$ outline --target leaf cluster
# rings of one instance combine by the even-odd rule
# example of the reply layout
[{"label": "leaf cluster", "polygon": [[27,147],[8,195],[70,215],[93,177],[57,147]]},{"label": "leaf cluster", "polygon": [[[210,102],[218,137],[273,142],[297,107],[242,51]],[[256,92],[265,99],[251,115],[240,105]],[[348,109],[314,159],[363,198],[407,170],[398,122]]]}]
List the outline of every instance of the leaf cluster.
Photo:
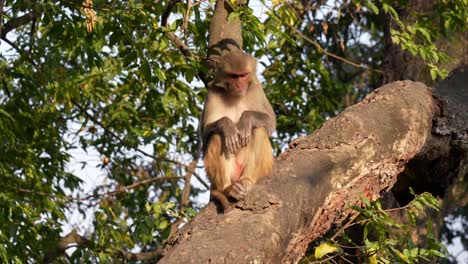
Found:
[{"label": "leaf cluster", "polygon": [[[425,224],[420,221],[425,214],[431,210],[440,210],[441,206],[441,202],[429,193],[424,193],[416,195],[411,188],[410,192],[415,197],[409,204],[403,207],[384,210],[379,201],[371,202],[361,195],[362,207],[356,206],[351,207],[360,215],[346,225],[349,227],[355,225],[362,227],[362,244],[355,243],[356,240],[351,237],[345,230],[340,239],[325,242],[316,247],[314,253],[314,257],[306,258],[313,261],[308,263],[314,263],[324,259],[333,262],[333,259],[344,259],[348,261],[355,259],[369,263],[420,263],[421,261],[436,262],[441,258],[447,258],[447,250],[437,238],[432,230],[432,223],[430,220]],[[426,245],[424,246],[417,243],[411,231],[417,226],[426,228]],[[361,253],[353,255],[349,253],[348,249],[354,249]],[[395,218],[396,215],[392,213],[397,211],[399,216],[406,214],[406,217],[402,217]]]}]

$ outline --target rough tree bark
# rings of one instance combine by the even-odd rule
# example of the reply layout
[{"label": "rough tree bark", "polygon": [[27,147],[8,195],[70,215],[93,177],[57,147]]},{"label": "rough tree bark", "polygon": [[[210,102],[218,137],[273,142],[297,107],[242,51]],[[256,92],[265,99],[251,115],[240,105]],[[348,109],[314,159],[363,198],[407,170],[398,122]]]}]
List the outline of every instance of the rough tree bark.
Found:
[{"label": "rough tree bark", "polygon": [[[435,96],[432,90],[421,83],[409,81],[394,82],[378,89],[358,104],[348,108],[337,117],[330,120],[312,135],[292,143],[289,150],[281,154],[271,176],[259,183],[245,200],[235,205],[236,209],[225,215],[218,214],[214,205],[210,204],[172,241],[160,263],[296,263],[304,254],[309,243],[318,238],[334,225],[338,225],[352,213],[350,206],[361,204],[359,194],[371,200],[375,200],[392,187],[400,174],[412,160],[419,160],[422,167],[426,163],[426,169],[432,166],[431,162],[441,158],[458,160],[439,172],[446,176],[448,172],[454,175],[460,173],[466,176],[467,166],[467,150],[468,112],[462,100],[468,98],[453,96],[454,92],[468,95],[468,89],[465,84],[464,90],[457,90],[449,83],[468,81],[466,72],[461,71],[461,77],[449,79],[442,90],[448,95],[445,100]],[[447,112],[462,108],[465,112]],[[447,110],[445,101],[453,104]]]}]

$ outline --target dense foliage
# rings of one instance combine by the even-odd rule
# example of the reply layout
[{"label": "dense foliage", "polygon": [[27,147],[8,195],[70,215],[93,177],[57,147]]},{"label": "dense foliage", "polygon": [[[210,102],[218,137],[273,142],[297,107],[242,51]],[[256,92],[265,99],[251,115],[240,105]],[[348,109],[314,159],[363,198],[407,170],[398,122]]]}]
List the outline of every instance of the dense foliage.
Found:
[{"label": "dense foliage", "polygon": [[[207,49],[209,24],[214,5],[213,1],[180,1],[172,10],[167,25],[162,25],[162,17],[170,1],[133,0],[129,1],[81,0],[0,1],[0,173],[0,263],[34,263],[43,259],[60,257],[65,262],[88,263],[126,261],[131,252],[152,251],[155,255],[181,221],[189,219],[202,204],[195,201],[198,194],[208,191],[199,159],[198,119],[206,90],[198,76]],[[441,34],[449,35],[466,28],[466,0],[449,1],[441,0],[437,3],[437,15],[444,19],[439,28],[431,25],[433,17],[420,20],[415,25],[406,25],[398,19],[397,11],[408,1],[250,1],[250,7],[240,7],[230,18],[241,17],[244,28],[244,48],[258,57],[264,69],[261,79],[278,118],[278,129],[273,140],[278,153],[289,141],[301,134],[308,133],[379,85],[382,78],[384,17],[389,17],[402,25],[391,33],[395,42],[426,60],[434,78],[444,74],[437,66],[440,60],[450,59],[435,49],[433,40]],[[68,255],[61,256],[56,243],[74,227],[87,240],[75,245]],[[193,56],[186,58],[167,32],[172,33],[186,44]],[[69,168],[77,163],[84,169],[98,166],[91,176]]]}]

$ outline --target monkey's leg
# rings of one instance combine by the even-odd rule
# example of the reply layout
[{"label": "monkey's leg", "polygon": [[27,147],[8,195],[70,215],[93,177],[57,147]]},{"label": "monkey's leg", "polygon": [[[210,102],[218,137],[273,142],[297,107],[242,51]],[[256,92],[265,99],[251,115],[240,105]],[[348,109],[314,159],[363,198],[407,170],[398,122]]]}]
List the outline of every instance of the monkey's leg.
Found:
[{"label": "monkey's leg", "polygon": [[253,186],[260,178],[266,176],[271,171],[274,161],[272,149],[268,134],[266,128],[262,127],[253,129],[252,133],[252,137],[246,148],[246,163],[239,181],[235,182],[224,191],[228,196],[239,200],[243,199]]},{"label": "monkey's leg", "polygon": [[213,134],[210,139],[205,153],[204,162],[206,172],[209,179],[211,183],[211,195],[213,199],[217,200],[220,204],[222,208],[223,212],[227,212],[229,208],[229,202],[226,196],[223,191],[231,184],[231,175],[235,169],[234,165],[235,160],[232,154],[230,158],[226,158],[223,152],[221,136],[217,134]]}]

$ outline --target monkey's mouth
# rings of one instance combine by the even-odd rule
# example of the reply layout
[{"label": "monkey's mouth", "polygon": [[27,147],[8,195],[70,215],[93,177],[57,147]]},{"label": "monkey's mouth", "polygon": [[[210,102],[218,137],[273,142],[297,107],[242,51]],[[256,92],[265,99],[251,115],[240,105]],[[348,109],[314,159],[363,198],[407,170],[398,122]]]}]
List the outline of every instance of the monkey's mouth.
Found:
[{"label": "monkey's mouth", "polygon": [[245,88],[241,86],[234,86],[234,92],[238,94],[242,94],[245,90]]}]

